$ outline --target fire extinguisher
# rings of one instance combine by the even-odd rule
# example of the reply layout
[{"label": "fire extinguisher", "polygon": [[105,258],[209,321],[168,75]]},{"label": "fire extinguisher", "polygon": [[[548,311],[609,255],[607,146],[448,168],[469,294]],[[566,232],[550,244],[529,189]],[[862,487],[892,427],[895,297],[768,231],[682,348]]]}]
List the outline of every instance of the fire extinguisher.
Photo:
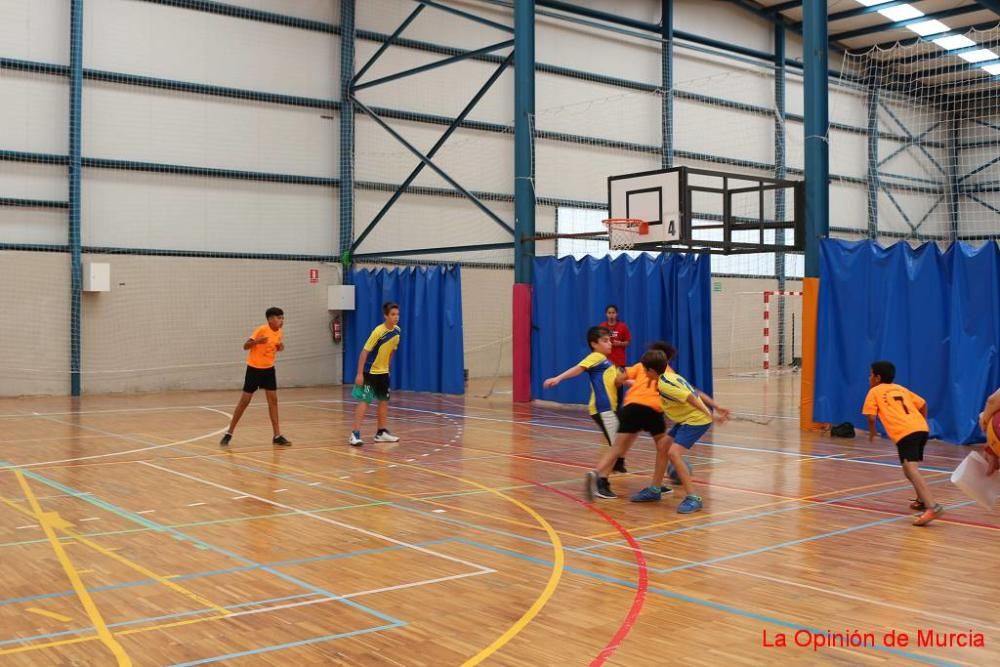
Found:
[{"label": "fire extinguisher", "polygon": [[336,343],[340,343],[342,339],[343,332],[341,319],[339,314],[332,319],[330,326],[332,334],[333,340]]}]

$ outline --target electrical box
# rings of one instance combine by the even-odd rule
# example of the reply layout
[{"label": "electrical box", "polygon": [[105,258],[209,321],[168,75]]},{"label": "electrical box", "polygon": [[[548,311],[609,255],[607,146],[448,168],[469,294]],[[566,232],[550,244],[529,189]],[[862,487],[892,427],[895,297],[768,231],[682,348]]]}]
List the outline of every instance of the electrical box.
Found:
[{"label": "electrical box", "polygon": [[110,267],[110,263],[95,263],[85,263],[83,267],[83,292],[111,292]]},{"label": "electrical box", "polygon": [[335,311],[351,311],[355,310],[355,287],[352,285],[328,285],[328,310]]}]

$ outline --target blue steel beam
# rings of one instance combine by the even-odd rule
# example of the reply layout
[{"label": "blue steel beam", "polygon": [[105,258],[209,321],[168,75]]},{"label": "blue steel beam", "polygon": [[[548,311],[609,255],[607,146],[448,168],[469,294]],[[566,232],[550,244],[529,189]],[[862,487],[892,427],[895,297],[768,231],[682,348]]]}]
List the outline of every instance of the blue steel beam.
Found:
[{"label": "blue steel beam", "polygon": [[0,197],[0,206],[6,207],[25,208],[45,208],[68,209],[70,204],[66,201],[52,200],[46,200],[6,197]]},{"label": "blue steel beam", "polygon": [[[879,169],[882,164],[879,160],[879,126],[880,89],[876,84],[868,87],[866,99],[867,105],[867,115],[869,132],[867,138],[867,183],[868,217],[867,228],[869,238],[873,239],[878,237],[878,204],[880,173]],[[901,150],[905,149],[905,144]]]},{"label": "blue steel beam", "polygon": [[662,145],[661,168],[672,168],[674,159],[673,150],[674,143],[673,120],[674,115],[673,102],[674,95],[673,72],[673,0],[661,0],[661,70],[662,86],[661,109],[661,141]]},{"label": "blue steel beam", "polygon": [[791,0],[789,1],[780,3],[762,8],[764,14],[773,14],[778,13],[799,7],[803,4],[803,0]]},{"label": "blue steel beam", "polygon": [[342,279],[345,284],[350,284],[350,271],[346,270],[350,262],[350,254],[354,232],[354,170],[356,125],[353,105],[350,101],[351,97],[351,87],[356,78],[354,73],[355,55],[355,0],[340,0],[342,33],[341,41],[339,89],[341,100],[346,101],[341,107],[339,126],[339,150],[340,154],[339,169],[339,230],[338,249],[343,267]]},{"label": "blue steel beam", "polygon": [[[432,159],[455,130],[459,128],[466,118],[505,71],[514,58],[512,53],[494,72],[491,76],[481,87],[462,111],[451,123],[443,134],[427,153],[427,158]],[[355,251],[395,203],[423,170],[426,165],[424,162],[420,162],[400,185],[350,247],[351,252]]]},{"label": "blue steel beam", "polygon": [[389,251],[380,251],[375,253],[361,254],[356,255],[355,259],[361,260],[366,259],[377,259],[383,257],[401,257],[428,254],[457,253],[503,249],[513,249],[516,244],[512,241],[504,242],[484,244],[455,246],[447,247],[435,247]]},{"label": "blue steel beam", "polygon": [[498,225],[513,235],[514,230],[476,197],[410,143],[381,118],[370,108],[356,98],[352,98],[355,104],[388,133],[415,156],[429,167],[463,195],[486,215]]},{"label": "blue steel beam", "polygon": [[506,41],[490,45],[440,60],[366,82],[353,85],[353,91],[357,91],[431,70],[495,51],[514,46],[514,40],[506,40]]},{"label": "blue steel beam", "polygon": [[[774,31],[775,63],[774,78],[774,140],[775,178],[781,180],[786,179],[786,140],[787,136],[785,120],[786,106],[786,67],[785,62],[786,32],[783,26],[775,24]],[[782,252],[775,252],[775,274],[778,290],[783,291],[786,285],[786,254]],[[785,190],[780,188],[775,191],[775,217],[779,222],[784,220],[786,211]],[[786,353],[784,336],[778,335],[778,359],[779,367],[784,365]],[[786,241],[784,229],[777,229],[775,233],[775,244],[782,247]],[[778,299],[778,323],[784,322],[785,310],[785,299]]]},{"label": "blue steel beam", "polygon": [[805,278],[819,278],[819,254],[820,240],[829,235],[829,170],[828,55],[827,8],[824,2],[806,2],[803,7],[804,65],[804,81],[803,94],[805,110],[805,125],[804,129],[805,151],[806,226],[805,253]]},{"label": "blue steel beam", "polygon": [[[915,35],[912,40],[903,40],[899,39],[855,48],[848,53],[859,54],[865,54],[874,48],[881,49],[889,49],[898,46],[911,46],[929,39]],[[950,36],[964,35],[971,30],[982,31],[991,30],[997,26],[997,19],[989,22],[985,22],[973,25],[957,27],[945,32],[937,33],[929,37],[933,39]],[[948,52],[941,51],[943,55]]]},{"label": "blue steel beam", "polygon": [[419,4],[407,17],[388,38],[384,40],[377,50],[352,78],[351,85],[353,86],[374,64],[392,44],[394,44],[401,34],[423,10],[425,5]]},{"label": "blue steel beam", "polygon": [[1000,0],[975,0],[976,3],[982,7],[991,11],[1000,16]]},{"label": "blue steel beam", "polygon": [[959,231],[959,207],[961,191],[961,181],[958,174],[958,162],[960,154],[959,146],[960,128],[960,122],[959,118],[951,117],[949,121],[949,158],[948,162],[949,230],[949,235],[952,242],[958,239]]},{"label": "blue steel beam", "polygon": [[517,0],[514,10],[515,36],[516,42],[514,56],[515,73],[514,92],[514,175],[515,255],[515,283],[532,285],[532,264],[535,253],[535,231],[534,156],[533,117],[535,113],[535,0]]},{"label": "blue steel beam", "polygon": [[513,34],[515,29],[510,26],[496,22],[466,11],[430,0],[414,0],[421,4],[438,9],[442,11],[456,15],[474,22],[494,28],[498,30]]},{"label": "blue steel beam", "polygon": [[339,34],[339,27],[328,23],[233,5],[205,0],[139,0],[148,3],[204,12],[219,15],[301,29],[334,34]]},{"label": "blue steel beam", "polygon": [[[966,5],[924,15],[910,19],[864,27],[833,34],[828,37],[832,41],[836,41],[894,30],[902,29],[915,24],[931,20],[938,20],[980,11],[982,9],[975,5]],[[932,38],[937,36],[932,34]]]},{"label": "blue steel beam", "polygon": [[71,396],[80,396],[82,391],[81,374],[81,308],[82,286],[81,185],[82,161],[81,145],[82,121],[83,21],[83,0],[70,0],[70,57],[69,68],[68,207],[69,211],[68,238],[71,259],[70,310],[70,374]]}]

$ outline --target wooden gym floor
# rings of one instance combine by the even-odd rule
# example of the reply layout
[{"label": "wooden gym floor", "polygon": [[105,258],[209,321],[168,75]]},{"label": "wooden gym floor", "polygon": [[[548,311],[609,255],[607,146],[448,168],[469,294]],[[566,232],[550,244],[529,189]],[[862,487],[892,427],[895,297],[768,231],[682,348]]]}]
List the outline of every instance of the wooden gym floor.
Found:
[{"label": "wooden gym floor", "polygon": [[[585,409],[544,404],[512,406],[508,393],[482,399],[485,387],[474,383],[466,397],[395,392],[390,425],[403,441],[392,445],[372,443],[373,414],[367,419],[363,449],[345,444],[353,404],[345,387],[280,390],[282,430],[295,444],[289,449],[273,448],[262,395],[250,407],[227,452],[217,446],[238,392],[210,392],[0,400],[0,665],[457,665],[461,664],[530,665],[629,665],[1000,664],[1000,515],[971,504],[946,479],[966,450],[933,442],[924,469],[949,513],[926,529],[909,526],[911,493],[889,442],[837,441],[797,430],[797,376],[718,379],[716,397],[740,411],[773,417],[768,425],[737,421],[716,429],[691,457],[706,509],[690,516],[678,515],[676,496],[655,504],[581,500],[582,479],[602,447]],[[627,459],[630,472],[611,481],[621,495],[643,487],[654,458],[650,441],[643,438]],[[850,633],[871,647],[822,647],[811,633]],[[985,647],[925,646],[929,631],[962,644],[981,633]],[[885,635],[907,633],[908,646],[887,646]]]}]

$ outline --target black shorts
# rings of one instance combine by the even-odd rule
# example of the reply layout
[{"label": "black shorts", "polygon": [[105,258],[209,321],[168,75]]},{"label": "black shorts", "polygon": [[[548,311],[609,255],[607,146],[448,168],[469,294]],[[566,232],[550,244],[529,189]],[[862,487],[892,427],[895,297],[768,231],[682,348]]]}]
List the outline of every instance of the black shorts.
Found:
[{"label": "black shorts", "polygon": [[924,448],[928,439],[929,433],[925,431],[920,431],[911,433],[899,440],[896,444],[901,463],[908,461],[913,462],[919,462],[923,461]]},{"label": "black shorts", "polygon": [[253,393],[259,388],[272,391],[277,391],[276,374],[275,367],[265,368],[265,369],[247,366],[243,391],[247,393]]},{"label": "black shorts", "polygon": [[376,374],[364,373],[363,377],[365,386],[371,387],[375,400],[380,401],[388,401],[390,394],[390,377],[388,373]]},{"label": "black shorts", "polygon": [[619,433],[632,434],[644,430],[654,437],[665,433],[666,427],[663,413],[641,404],[634,403],[622,407],[619,413],[620,424]]}]

